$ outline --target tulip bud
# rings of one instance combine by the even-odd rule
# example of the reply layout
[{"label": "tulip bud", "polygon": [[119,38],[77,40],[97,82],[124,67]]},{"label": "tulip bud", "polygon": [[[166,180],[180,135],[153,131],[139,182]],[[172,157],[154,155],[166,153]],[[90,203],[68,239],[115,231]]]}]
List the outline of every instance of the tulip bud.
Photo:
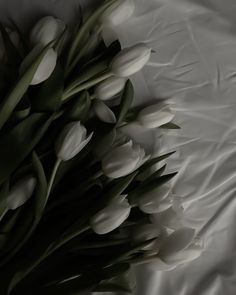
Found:
[{"label": "tulip bud", "polygon": [[[35,85],[43,82],[48,79],[54,70],[56,65],[57,59],[57,54],[55,50],[51,48],[50,47],[42,59],[38,67],[30,84],[31,85]],[[42,49],[43,48],[39,46],[34,48],[22,63],[20,67],[20,73],[23,73],[29,66]]]},{"label": "tulip bud", "polygon": [[173,119],[174,115],[166,104],[160,103],[157,104],[149,106],[140,111],[137,117],[137,121],[142,125],[147,128],[156,128],[168,123]]},{"label": "tulip bud", "polygon": [[169,196],[170,192],[170,190],[168,186],[163,185],[163,186],[157,188],[139,197],[138,201],[138,205],[141,211],[142,211],[148,214],[158,213],[162,212],[166,210],[172,206],[171,200]]},{"label": "tulip bud", "polygon": [[121,77],[127,77],[134,74],[142,69],[148,61],[150,57],[151,53],[151,49],[147,47],[143,44],[137,44],[133,46],[128,48],[124,49],[116,55],[113,59],[111,63],[111,72],[115,75]]},{"label": "tulip bud", "polygon": [[88,137],[87,135],[87,131],[85,127],[78,121],[76,122],[72,122],[67,124],[62,131],[57,140],[55,148],[57,157],[63,161],[65,161],[69,160],[78,154],[88,143],[91,139],[93,134],[92,132]]},{"label": "tulip bud", "polygon": [[109,100],[123,90],[124,86],[125,86],[126,80],[125,78],[115,77],[116,76],[112,77],[111,77],[98,84],[95,88],[94,93],[95,97],[100,99],[103,100]]},{"label": "tulip bud", "polygon": [[130,213],[131,209],[131,207],[128,202],[126,198],[125,197],[127,196],[119,196],[104,208],[94,215],[90,220],[90,224],[95,233],[100,234],[105,234],[110,232],[119,227],[128,217]]},{"label": "tulip bud", "polygon": [[107,123],[112,123],[112,124],[116,123],[116,118],[113,112],[106,104],[101,101],[97,100],[95,100],[93,104],[93,108],[95,113],[100,120]]},{"label": "tulip bud", "polygon": [[107,154],[102,160],[102,168],[105,175],[111,178],[117,178],[125,176],[133,172],[137,169],[147,160],[148,160],[149,156],[145,156],[145,151],[139,145],[135,144],[130,140],[130,141],[120,146],[116,147],[108,153]]},{"label": "tulip bud", "polygon": [[57,38],[61,35],[65,28],[65,26],[64,22],[51,16],[46,16],[41,19],[37,22],[33,28],[30,33],[30,40],[33,46],[34,45],[41,44],[45,46],[46,45]]},{"label": "tulip bud", "polygon": [[25,203],[32,195],[36,185],[36,181],[35,177],[31,176],[29,176],[17,182],[11,189],[7,198],[6,203],[7,209],[11,210],[15,210],[16,209]]},{"label": "tulip bud", "polygon": [[176,200],[174,199],[173,198],[173,203],[171,207],[166,210],[162,212],[150,215],[150,219],[152,223],[159,225],[157,226],[162,226],[169,229],[174,230],[175,230],[179,229],[183,227],[183,210],[180,204],[177,204]]},{"label": "tulip bud", "polygon": [[135,5],[133,0],[122,0],[116,2],[107,9],[104,13],[102,17],[102,22],[105,24],[116,26],[122,24],[132,16],[135,9]]}]

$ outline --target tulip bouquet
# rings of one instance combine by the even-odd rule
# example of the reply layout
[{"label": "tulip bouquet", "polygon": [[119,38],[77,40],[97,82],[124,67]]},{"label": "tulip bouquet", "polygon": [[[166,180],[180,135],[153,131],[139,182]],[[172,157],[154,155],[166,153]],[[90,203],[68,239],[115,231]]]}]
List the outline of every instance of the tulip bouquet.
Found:
[{"label": "tulip bouquet", "polygon": [[154,105],[133,107],[134,90],[129,77],[143,68],[150,58],[151,50],[144,43],[121,49],[118,41],[106,46],[101,35],[104,26],[118,25],[133,14],[134,6],[133,1],[107,0],[76,27],[70,29],[59,19],[49,16],[39,19],[28,35],[22,33],[19,27],[11,20],[11,28],[0,25],[0,64],[1,68],[0,99],[0,295],[15,294],[49,294],[82,294],[91,292],[116,291],[131,292],[135,286],[133,266],[137,264],[145,264],[157,270],[167,270],[200,256],[201,248],[194,238],[195,232],[182,224],[182,209],[178,198],[172,194],[168,183],[177,173],[163,174],[167,165],[159,165],[174,152],[152,157],[143,148],[122,133],[122,128],[134,121],[146,128],[178,128],[172,121],[174,115],[167,104],[159,103]]}]

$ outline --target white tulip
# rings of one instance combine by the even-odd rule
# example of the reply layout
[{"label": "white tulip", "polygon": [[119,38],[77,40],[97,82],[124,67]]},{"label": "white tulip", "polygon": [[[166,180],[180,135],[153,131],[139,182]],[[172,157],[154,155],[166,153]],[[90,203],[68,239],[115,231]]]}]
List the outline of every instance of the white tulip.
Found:
[{"label": "white tulip", "polygon": [[175,230],[179,229],[183,227],[183,209],[180,203],[174,197],[173,201],[172,206],[163,212],[157,213],[150,215],[150,219],[152,223],[157,225],[162,226],[168,229]]},{"label": "white tulip", "polygon": [[126,196],[118,196],[109,204],[104,208],[94,215],[90,220],[90,225],[94,232],[101,235],[104,234],[108,233],[119,227],[128,217],[130,213],[131,209],[131,207],[128,202],[126,198]]},{"label": "white tulip", "polygon": [[98,118],[102,121],[108,123],[112,123],[112,124],[116,123],[116,118],[112,110],[103,102],[99,100],[95,100],[93,104],[93,109]]},{"label": "white tulip", "polygon": [[142,211],[148,214],[158,213],[162,212],[166,210],[172,206],[171,200],[169,196],[170,194],[170,190],[168,186],[164,185],[162,186],[157,188],[139,197],[138,201],[138,205],[141,211]]},{"label": "white tulip", "polygon": [[30,33],[30,40],[33,46],[34,45],[41,44],[45,46],[46,45],[57,38],[62,34],[65,29],[65,23],[62,21],[51,16],[46,16],[41,19],[37,22],[33,28]]},{"label": "white tulip", "polygon": [[94,92],[95,97],[100,99],[103,100],[108,100],[110,99],[123,90],[124,86],[125,86],[126,80],[125,78],[117,77],[114,76],[107,79],[100,83],[95,87]]},{"label": "white tulip", "polygon": [[114,149],[109,152],[105,156],[102,160],[102,168],[105,175],[111,178],[117,178],[125,176],[133,172],[141,166],[145,162],[149,159],[149,156],[145,156],[145,151],[139,145],[135,144],[130,140],[130,141],[120,146],[115,147]]},{"label": "white tulip", "polygon": [[150,58],[151,53],[151,49],[147,47],[143,44],[137,44],[135,45],[124,49],[116,55],[113,59],[111,63],[111,72],[115,75],[121,77],[127,77],[132,75],[141,70],[146,64]]},{"label": "white tulip", "polygon": [[168,105],[161,103],[157,103],[159,104],[151,105],[149,106],[140,111],[137,117],[137,121],[142,125],[147,128],[156,128],[168,123],[174,118],[174,115],[171,111]]},{"label": "white tulip", "polygon": [[11,189],[8,196],[6,201],[6,205],[7,209],[11,210],[15,210],[16,209],[25,203],[32,195],[36,185],[36,178],[32,176],[29,176],[17,182]]},{"label": "white tulip", "polygon": [[163,261],[169,265],[173,265],[178,266],[178,265],[186,263],[192,261],[196,259],[202,254],[203,250],[201,246],[199,245],[194,245],[194,244],[190,246],[182,251],[176,252],[170,255],[163,257]]},{"label": "white tulip", "polygon": [[115,26],[119,25],[123,23],[127,20],[132,16],[135,9],[135,5],[133,0],[121,0],[116,2],[107,9],[106,10],[103,15],[102,18],[102,23],[110,25]]},{"label": "white tulip", "polygon": [[192,242],[195,235],[195,231],[194,229],[185,227],[175,231],[171,234],[162,242],[161,247],[159,253],[160,257],[165,261],[165,258],[172,255],[172,254],[183,250],[187,248]]},{"label": "white tulip", "polygon": [[[31,85],[35,85],[43,82],[48,79],[54,70],[56,66],[57,58],[57,53],[54,49],[50,48],[49,48],[42,59],[38,67],[30,84]],[[42,46],[36,46],[23,61],[20,67],[20,74],[21,74],[27,70],[27,69],[38,55],[42,49]]]},{"label": "white tulip", "polygon": [[57,140],[55,148],[57,157],[63,161],[65,161],[69,160],[78,154],[88,143],[91,139],[93,134],[92,132],[88,137],[87,135],[87,131],[85,127],[78,121],[74,122],[72,122],[67,124],[62,131]]}]

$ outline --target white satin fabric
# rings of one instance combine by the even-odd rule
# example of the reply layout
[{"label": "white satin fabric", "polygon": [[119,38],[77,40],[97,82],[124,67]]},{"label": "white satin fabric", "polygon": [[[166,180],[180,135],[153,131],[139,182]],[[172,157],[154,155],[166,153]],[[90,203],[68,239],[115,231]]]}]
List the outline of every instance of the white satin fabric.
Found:
[{"label": "white satin fabric", "polygon": [[[148,43],[156,52],[152,54],[151,60],[142,72],[132,77],[137,95],[136,102],[166,99],[176,114],[174,122],[181,126],[181,130],[160,132],[148,132],[141,130],[136,132],[139,136],[138,141],[143,142],[148,149],[160,153],[176,150],[177,152],[168,162],[168,171],[180,171],[173,183],[173,192],[182,198],[186,224],[197,229],[199,236],[203,239],[204,251],[201,257],[194,261],[169,272],[154,272],[142,267],[137,268],[138,285],[136,295],[236,295],[236,198],[236,56],[236,4],[234,0],[136,0],[136,10],[132,19],[113,30],[124,47],[139,42]],[[35,17],[48,14],[53,14],[67,21],[74,20],[80,1],[72,0],[37,1],[27,0],[0,0],[0,18],[5,21],[8,15],[27,25]],[[113,35],[107,30],[104,34],[108,43]],[[83,4],[91,3],[96,5],[100,1],[94,0],[87,1],[83,0]],[[137,127],[132,126],[132,132]]]}]

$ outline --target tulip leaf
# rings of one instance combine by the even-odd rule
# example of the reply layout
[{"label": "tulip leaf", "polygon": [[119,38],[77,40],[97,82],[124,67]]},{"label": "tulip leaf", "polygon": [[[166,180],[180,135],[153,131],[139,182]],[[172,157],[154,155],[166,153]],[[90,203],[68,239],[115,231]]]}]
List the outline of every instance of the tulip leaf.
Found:
[{"label": "tulip leaf", "polygon": [[9,181],[5,181],[0,187],[0,220],[1,222],[1,217],[4,212],[6,208],[6,201],[9,189]]},{"label": "tulip leaf", "polygon": [[123,193],[126,188],[128,187],[136,176],[138,172],[139,171],[136,171],[131,174],[127,176],[121,178],[120,177],[118,181],[114,180],[110,185],[111,185],[111,188],[106,192],[104,192],[103,197],[102,203],[105,202],[105,203],[110,201],[117,196]]},{"label": "tulip leaf", "polygon": [[174,151],[157,157],[149,160],[143,165],[139,168],[139,172],[142,173],[146,171],[148,171],[148,169],[149,169],[154,165],[160,162],[174,154],[177,151]]},{"label": "tulip leaf", "polygon": [[98,8],[85,22],[81,27],[75,37],[70,47],[67,59],[67,67],[71,65],[72,62],[77,55],[81,48],[85,43],[88,38],[89,34],[89,33],[96,23],[99,18],[106,9],[116,1],[117,0],[112,0],[108,2]]},{"label": "tulip leaf", "polygon": [[116,138],[116,129],[114,128],[112,128],[112,130],[105,134],[97,143],[95,148],[93,152],[94,152],[95,156],[100,159],[108,152],[114,143]]},{"label": "tulip leaf", "polygon": [[32,63],[26,70],[23,74],[23,75],[19,77],[15,84],[9,92],[6,97],[0,105],[0,130],[6,122],[15,108],[22,98],[27,90],[33,78],[35,73],[37,70],[39,65],[47,51],[50,45],[49,43],[44,49],[40,51],[40,52]]},{"label": "tulip leaf", "polygon": [[117,120],[117,125],[119,125],[124,119],[128,111],[132,104],[134,96],[134,89],[132,84],[130,80],[129,79],[126,83],[122,94],[120,106],[120,109],[118,113]]},{"label": "tulip leaf", "polygon": [[8,61],[14,66],[19,66],[19,65],[21,61],[21,57],[18,51],[15,46],[11,40],[9,35],[8,33],[2,24],[0,22],[0,30],[4,43],[4,47],[5,45],[6,52],[8,56]]},{"label": "tulip leaf", "polygon": [[61,104],[61,100],[63,92],[64,76],[63,70],[62,69],[59,63],[58,62],[53,72],[49,78],[44,82],[39,90],[37,95],[31,99],[32,107],[33,111],[36,112],[54,112],[58,110],[60,108]]},{"label": "tulip leaf", "polygon": [[141,184],[131,192],[130,192],[128,196],[129,202],[132,206],[133,205],[137,203],[137,199],[143,195],[163,185],[177,175],[177,172],[169,174],[168,174],[161,176],[157,178],[151,179],[149,182],[148,180]]},{"label": "tulip leaf", "polygon": [[[151,173],[148,168],[147,171],[146,170],[142,172],[143,173],[137,175],[137,179],[142,179],[143,183],[147,181],[149,181],[160,176],[161,175],[162,175],[165,170],[167,165],[166,164],[164,165],[156,171],[152,173]],[[147,173],[149,172],[149,176],[146,176],[146,172]]]},{"label": "tulip leaf", "polygon": [[88,117],[89,110],[91,105],[91,102],[89,94],[87,91],[82,91],[77,97],[72,100],[71,105],[66,115],[67,118],[71,121],[85,121]]},{"label": "tulip leaf", "polygon": [[36,113],[31,115],[25,119],[17,125],[9,132],[1,136],[0,137],[0,184],[4,182],[9,176],[18,166],[26,157],[32,150],[42,137],[48,128],[53,118],[45,114],[40,113]]},{"label": "tulip leaf", "polygon": [[181,129],[181,127],[172,122],[168,122],[170,123],[167,123],[163,125],[162,125],[158,128],[165,129]]}]

